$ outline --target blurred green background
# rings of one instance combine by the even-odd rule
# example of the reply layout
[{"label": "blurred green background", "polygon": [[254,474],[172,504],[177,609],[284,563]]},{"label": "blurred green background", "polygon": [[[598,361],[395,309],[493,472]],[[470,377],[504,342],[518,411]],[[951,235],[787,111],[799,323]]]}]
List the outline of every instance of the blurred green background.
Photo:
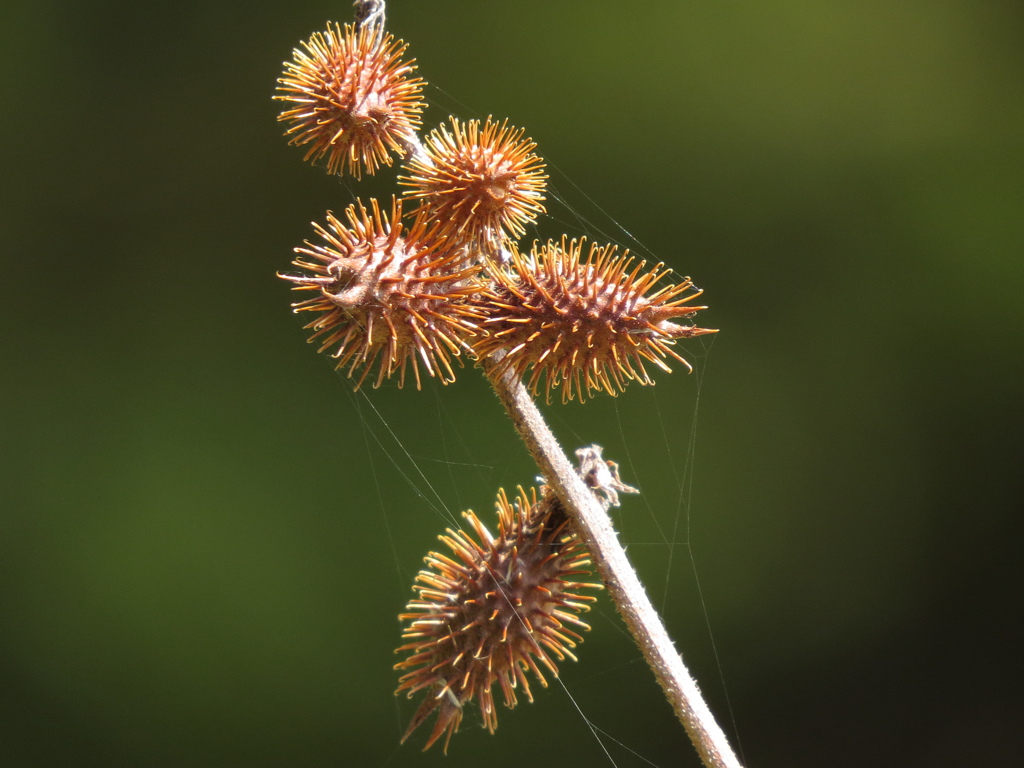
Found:
[{"label": "blurred green background", "polygon": [[[700,319],[723,333],[688,345],[697,370],[586,404],[545,409],[568,447],[599,441],[644,493],[616,513],[623,539],[693,671],[749,766],[1020,766],[1023,752],[1024,528],[1024,10],[1012,0],[645,2],[391,1],[388,28],[408,41],[430,86],[425,124],[496,114],[526,128],[552,167],[553,212],[531,236],[581,235],[617,242],[694,278],[712,308]],[[271,97],[281,61],[327,19],[349,20],[349,2],[36,2],[5,2],[0,27],[2,173],[0,323],[0,766],[415,766],[698,765],[691,747],[607,602],[600,603],[579,661],[533,703],[502,714],[493,738],[470,711],[447,757],[397,740],[416,705],[393,697],[398,621],[417,569],[451,515],[468,506],[489,517],[496,488],[530,482],[535,473],[493,396],[470,367],[455,386],[357,394],[306,344],[286,286],[274,277],[327,208],[340,212],[356,195],[391,194],[394,170],[361,184],[329,177],[284,143]]]}]

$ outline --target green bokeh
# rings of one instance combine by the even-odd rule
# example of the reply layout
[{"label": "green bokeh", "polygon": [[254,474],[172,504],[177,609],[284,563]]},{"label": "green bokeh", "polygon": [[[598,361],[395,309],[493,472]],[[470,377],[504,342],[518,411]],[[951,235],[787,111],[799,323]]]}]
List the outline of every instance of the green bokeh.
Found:
[{"label": "green bokeh", "polygon": [[[688,345],[697,373],[659,376],[657,387],[546,410],[569,447],[598,441],[644,492],[616,514],[624,541],[707,696],[754,766],[1017,766],[1024,751],[1024,667],[1021,663],[1024,479],[1024,13],[1010,0],[650,2],[392,2],[388,26],[408,42],[430,84],[426,123],[494,114],[526,127],[550,165],[556,200],[532,236],[574,235],[614,241],[695,279],[711,307],[702,320],[723,333]],[[489,514],[497,487],[531,483],[535,473],[491,393],[470,368],[455,386],[357,394],[308,346],[276,273],[327,208],[340,212],[356,195],[391,194],[394,171],[357,185],[306,166],[282,138],[271,96],[281,60],[328,19],[348,19],[349,3],[51,2],[7,3],[0,38],[3,71],[0,338],[0,766],[346,766],[697,765],[691,748],[609,605],[601,602],[577,663],[533,704],[503,713],[493,738],[469,714],[447,757],[396,742],[415,705],[392,697],[399,612],[424,555],[460,508]]]}]

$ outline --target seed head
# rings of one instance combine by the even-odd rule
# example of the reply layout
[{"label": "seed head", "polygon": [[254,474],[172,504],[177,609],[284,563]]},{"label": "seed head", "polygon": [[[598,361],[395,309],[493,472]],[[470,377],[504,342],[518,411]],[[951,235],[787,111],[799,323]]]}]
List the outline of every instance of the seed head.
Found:
[{"label": "seed head", "polygon": [[398,618],[408,622],[402,637],[410,641],[396,651],[411,654],[395,668],[405,670],[396,693],[424,691],[426,695],[404,735],[403,741],[436,710],[437,717],[425,749],[445,734],[445,750],[462,717],[464,706],[476,698],[484,725],[493,733],[498,723],[492,687],[496,682],[509,709],[517,704],[516,688],[520,686],[528,699],[533,700],[526,672],[531,671],[544,687],[548,684],[537,662],[557,678],[557,661],[576,658],[572,651],[583,638],[564,624],[590,629],[574,615],[588,609],[595,598],[578,593],[583,588],[598,588],[602,585],[575,580],[588,574],[589,556],[569,525],[563,508],[545,487],[539,499],[535,488],[529,494],[521,488],[513,506],[501,490],[497,498],[498,536],[493,536],[470,510],[463,514],[475,534],[450,529],[440,539],[451,551],[451,556],[433,552],[424,560],[429,567],[418,574],[414,588],[418,595]]},{"label": "seed head", "polygon": [[450,130],[444,125],[433,131],[424,143],[425,154],[414,155],[407,165],[408,175],[400,177],[400,183],[410,188],[404,195],[421,201],[418,210],[444,222],[465,240],[493,253],[506,237],[519,238],[525,233],[524,226],[546,211],[542,203],[547,179],[542,159],[531,151],[537,146],[524,135],[524,131],[488,118],[482,127],[477,119],[464,124],[452,117]]},{"label": "seed head", "polygon": [[292,61],[285,63],[284,75],[278,81],[278,94],[273,98],[286,102],[287,107],[277,119],[290,125],[285,133],[292,145],[310,145],[303,159],[315,162],[325,156],[328,173],[342,175],[346,172],[360,178],[363,168],[371,175],[382,165],[392,165],[392,152],[404,157],[409,139],[419,127],[423,103],[420,97],[423,81],[409,76],[415,68],[415,60],[401,61],[407,46],[390,35],[381,36],[371,24],[355,30],[352,26],[327,23],[327,30],[302,43],[304,50],[294,49]]},{"label": "seed head", "polygon": [[357,390],[377,363],[376,387],[397,372],[399,388],[404,385],[407,365],[411,364],[417,388],[421,385],[419,364],[446,384],[455,378],[450,361],[464,351],[472,353],[466,340],[477,332],[478,311],[466,304],[467,297],[479,290],[474,277],[479,267],[458,268],[461,253],[446,251],[446,239],[418,217],[406,231],[401,222],[401,202],[393,198],[390,217],[382,215],[377,200],[371,200],[371,212],[361,202],[346,209],[347,226],[328,212],[326,226],[314,223],[314,229],[324,243],[296,248],[297,257],[292,263],[307,273],[302,275],[278,275],[292,283],[295,290],[316,292],[314,297],[291,305],[295,312],[319,312],[319,316],[304,327],[314,331],[309,341],[318,341],[321,353],[330,349],[339,369],[347,365],[349,378],[357,375]]},{"label": "seed head", "polygon": [[685,317],[707,307],[687,305],[703,293],[687,279],[655,290],[654,285],[670,272],[660,264],[643,273],[646,262],[635,263],[626,250],[620,255],[615,247],[590,245],[584,257],[585,241],[563,239],[558,243],[551,241],[526,255],[514,250],[508,268],[490,267],[495,289],[479,299],[486,318],[481,325],[486,334],[475,340],[473,349],[482,356],[505,350],[498,371],[511,369],[521,376],[531,370],[527,385],[536,396],[542,384],[548,401],[553,390],[561,390],[563,403],[573,399],[585,400],[594,390],[616,395],[631,379],[646,385],[654,384],[644,366],[647,361],[668,372],[665,358],[672,357],[692,371],[691,365],[672,348],[676,339],[712,333],[717,331],[673,323],[671,319]]}]

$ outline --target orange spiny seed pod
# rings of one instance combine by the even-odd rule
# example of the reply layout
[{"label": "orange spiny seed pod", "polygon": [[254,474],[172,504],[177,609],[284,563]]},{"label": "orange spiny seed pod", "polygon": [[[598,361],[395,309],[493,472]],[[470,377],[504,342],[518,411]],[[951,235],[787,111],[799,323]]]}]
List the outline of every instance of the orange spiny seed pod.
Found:
[{"label": "orange spiny seed pod", "polygon": [[545,487],[539,499],[535,488],[529,494],[520,487],[514,506],[501,490],[497,499],[498,535],[494,538],[471,511],[463,513],[476,535],[450,529],[440,539],[451,549],[452,557],[433,552],[424,560],[430,567],[418,574],[414,588],[418,595],[398,619],[409,622],[402,637],[410,641],[396,651],[411,654],[395,668],[404,671],[396,694],[406,690],[408,697],[422,690],[426,695],[403,737],[403,742],[436,710],[437,718],[424,750],[445,734],[445,751],[462,718],[463,706],[476,699],[485,725],[493,734],[498,719],[491,687],[497,682],[508,708],[517,705],[516,688],[520,686],[529,701],[533,699],[526,673],[530,670],[545,688],[547,683],[537,661],[557,678],[556,660],[577,659],[571,651],[583,638],[564,624],[590,629],[574,615],[587,610],[594,597],[578,593],[583,588],[601,589],[600,584],[576,580],[589,574],[589,555],[570,527],[563,508]]},{"label": "orange spiny seed pod", "polygon": [[355,30],[352,26],[327,23],[327,31],[315,34],[301,45],[306,50],[294,49],[292,61],[285,63],[284,76],[278,80],[278,94],[274,98],[288,104],[277,120],[291,124],[286,133],[292,146],[311,144],[303,159],[315,162],[326,155],[328,173],[342,175],[346,172],[359,178],[363,169],[372,174],[382,165],[392,165],[391,152],[404,156],[410,139],[419,127],[424,102],[420,96],[423,80],[408,77],[415,68],[415,60],[401,61],[407,46],[389,35],[380,36],[372,25]]},{"label": "orange spiny seed pod", "polygon": [[446,240],[419,218],[404,232],[400,200],[393,198],[390,217],[382,215],[377,200],[371,200],[371,212],[361,202],[346,209],[348,227],[328,212],[326,227],[313,223],[324,244],[295,248],[300,256],[292,262],[308,275],[278,275],[292,283],[295,290],[317,292],[315,297],[292,305],[295,312],[320,312],[319,316],[304,327],[314,331],[309,341],[319,340],[321,352],[333,347],[338,369],[347,365],[349,378],[361,370],[355,386],[359,388],[376,362],[378,367],[374,388],[398,371],[400,387],[404,385],[407,364],[411,364],[418,389],[421,384],[418,363],[446,383],[455,380],[450,358],[471,349],[465,339],[477,333],[478,312],[466,304],[467,297],[480,290],[473,278],[480,267],[460,268],[461,252],[446,252]]},{"label": "orange spiny seed pod", "polygon": [[712,333],[717,331],[671,322],[673,318],[685,317],[707,307],[687,305],[702,293],[688,279],[653,291],[655,283],[670,272],[660,264],[645,273],[643,260],[636,265],[626,251],[619,255],[616,247],[591,245],[583,257],[585,239],[568,241],[564,236],[559,244],[552,241],[524,256],[515,249],[507,269],[492,266],[493,289],[477,298],[487,319],[480,325],[486,333],[474,340],[474,349],[480,357],[504,351],[498,371],[513,370],[520,376],[532,369],[527,385],[536,396],[543,377],[547,400],[553,390],[561,389],[563,403],[576,398],[583,402],[594,390],[616,395],[631,379],[646,385],[654,384],[644,366],[646,360],[669,372],[664,360],[669,355],[691,369],[689,363],[671,348],[676,339]]},{"label": "orange spiny seed pod", "polygon": [[414,155],[407,164],[408,175],[399,177],[400,183],[410,188],[404,195],[421,201],[418,210],[447,225],[465,240],[492,252],[507,237],[519,238],[525,233],[524,227],[545,211],[543,203],[546,178],[543,160],[532,151],[536,146],[530,139],[524,138],[524,131],[488,118],[482,127],[477,119],[464,124],[451,117],[451,132],[443,125],[431,133],[424,143],[425,155]]}]

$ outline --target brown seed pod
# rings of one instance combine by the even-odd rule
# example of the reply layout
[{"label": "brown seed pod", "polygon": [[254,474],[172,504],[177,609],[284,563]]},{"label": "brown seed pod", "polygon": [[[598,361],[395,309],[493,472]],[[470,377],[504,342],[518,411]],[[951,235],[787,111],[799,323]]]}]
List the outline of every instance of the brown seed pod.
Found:
[{"label": "brown seed pod", "polygon": [[325,156],[328,173],[342,175],[346,172],[359,178],[363,170],[372,175],[382,165],[392,165],[391,152],[404,157],[411,138],[420,125],[420,116],[424,103],[420,96],[423,80],[408,77],[415,68],[415,60],[401,61],[408,46],[389,35],[380,36],[371,25],[362,26],[357,32],[352,26],[327,23],[327,30],[302,43],[304,50],[294,49],[293,60],[285,63],[284,76],[278,80],[278,94],[274,98],[288,104],[277,120],[290,124],[285,133],[292,145],[310,145],[303,159],[315,162]]},{"label": "brown seed pod", "polygon": [[433,131],[424,143],[425,154],[414,155],[407,164],[408,175],[401,176],[398,182],[410,188],[404,196],[420,201],[419,211],[443,223],[467,241],[492,254],[506,237],[519,238],[525,233],[524,226],[546,211],[543,205],[546,178],[543,160],[532,151],[536,145],[524,136],[524,131],[488,118],[483,125],[476,119],[464,124],[452,116],[450,130],[444,125]]},{"label": "brown seed pod", "polygon": [[467,305],[466,299],[480,289],[473,278],[480,267],[459,267],[463,254],[446,250],[447,241],[418,217],[406,231],[401,222],[401,201],[393,198],[390,217],[382,215],[378,202],[371,199],[371,212],[361,202],[346,209],[347,226],[328,212],[326,226],[312,225],[325,243],[296,248],[297,257],[292,263],[308,273],[303,275],[278,275],[292,283],[295,290],[317,292],[315,297],[293,304],[293,311],[321,313],[305,327],[314,331],[309,341],[318,341],[321,353],[333,347],[338,369],[347,366],[349,378],[358,373],[357,390],[377,363],[376,387],[397,372],[399,388],[404,385],[407,366],[411,364],[417,388],[421,386],[419,363],[445,383],[455,380],[451,359],[471,350],[466,340],[477,333],[478,311]]},{"label": "brown seed pod", "polygon": [[646,262],[635,263],[626,250],[620,255],[614,246],[599,247],[591,243],[584,256],[585,240],[562,239],[559,243],[551,241],[526,255],[514,250],[508,269],[492,266],[493,290],[477,298],[487,319],[480,325],[486,333],[474,340],[474,349],[480,357],[503,352],[498,371],[514,370],[519,377],[531,370],[527,385],[536,396],[542,384],[548,401],[552,390],[561,390],[563,402],[575,399],[583,401],[596,390],[615,395],[632,379],[646,385],[654,384],[645,367],[645,360],[668,372],[665,358],[673,357],[691,370],[691,365],[672,348],[676,339],[708,334],[717,331],[671,322],[675,318],[685,317],[707,307],[687,305],[703,293],[688,280],[654,290],[655,284],[670,272],[660,264],[643,273]]},{"label": "brown seed pod", "polygon": [[589,555],[571,529],[563,508],[545,487],[539,499],[535,488],[528,493],[520,488],[514,506],[501,490],[497,498],[498,536],[493,536],[470,510],[463,514],[475,534],[450,529],[439,539],[451,549],[451,556],[433,552],[424,560],[429,567],[418,574],[414,588],[418,595],[398,618],[408,622],[402,637],[410,641],[395,652],[411,654],[395,668],[405,670],[396,693],[424,691],[426,695],[403,737],[402,742],[434,712],[438,715],[424,750],[445,734],[445,749],[459,726],[465,705],[476,699],[484,725],[493,733],[498,723],[492,687],[496,682],[509,709],[517,704],[516,687],[533,700],[526,672],[530,670],[545,688],[547,683],[537,661],[557,678],[556,660],[577,659],[571,651],[583,638],[564,624],[590,629],[574,615],[587,610],[594,597],[578,593],[583,588],[601,588],[601,584],[576,581],[588,575]]}]

